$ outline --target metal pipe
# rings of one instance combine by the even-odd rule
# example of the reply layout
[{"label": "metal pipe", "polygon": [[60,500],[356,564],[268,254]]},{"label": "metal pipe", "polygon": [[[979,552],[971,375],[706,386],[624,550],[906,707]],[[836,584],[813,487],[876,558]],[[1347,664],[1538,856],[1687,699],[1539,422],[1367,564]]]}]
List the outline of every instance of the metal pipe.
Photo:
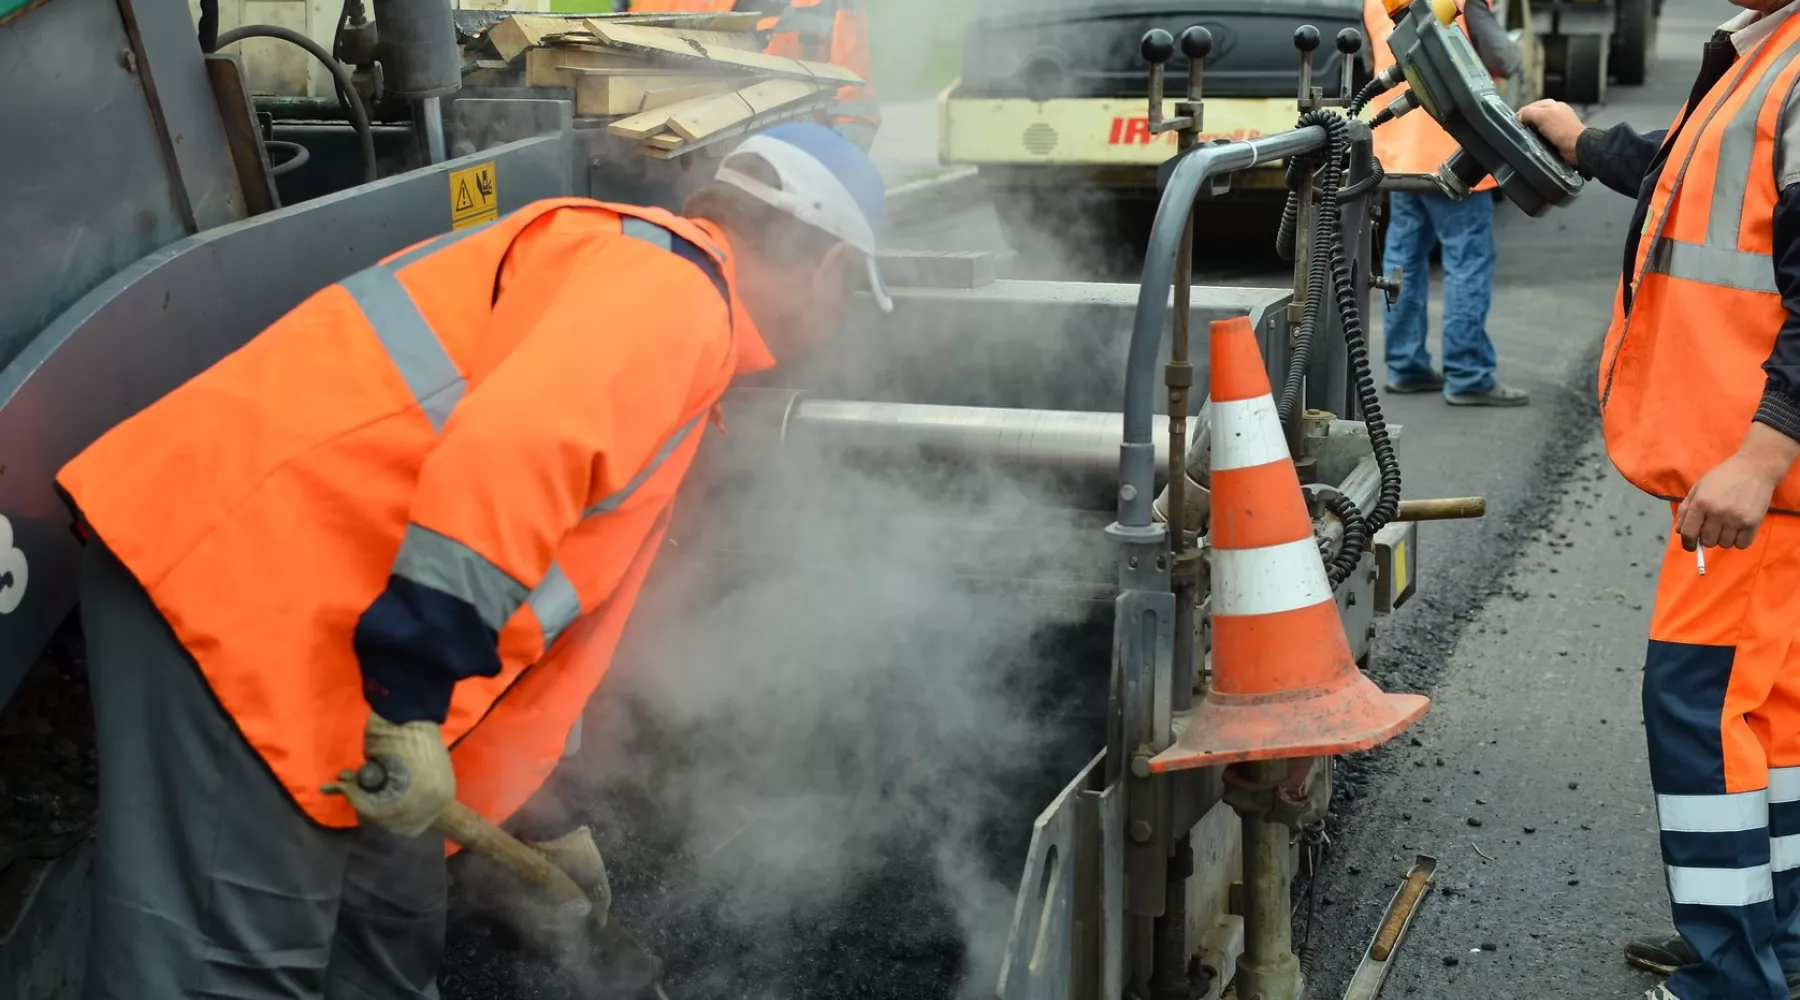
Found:
[{"label": "metal pipe", "polygon": [[446,158],[445,136],[440,96],[422,98],[414,104],[415,122],[420,134],[422,148],[429,164],[442,163]]},{"label": "metal pipe", "polygon": [[[1111,508],[1118,488],[1120,419],[1116,413],[992,408],[813,399],[794,389],[739,388],[728,393],[723,402],[725,422],[737,446],[708,460],[728,464],[765,462],[769,455],[785,450],[865,461],[876,467],[900,467],[925,463],[964,467],[984,474],[1021,475],[1056,486],[1059,500],[1071,506],[1097,510]],[[1167,463],[1166,437],[1158,436],[1157,461]],[[1157,431],[1165,431],[1167,417],[1156,417]]]},{"label": "metal pipe", "polygon": [[[823,448],[875,455],[891,462],[926,460],[963,462],[983,466],[1033,471],[1116,482],[1119,416],[1111,413],[949,406],[814,399],[802,396],[783,412],[780,439],[784,447],[806,442]],[[727,405],[744,394],[768,391],[739,389],[727,397]],[[1167,450],[1158,448],[1159,464],[1166,464]],[[1166,427],[1167,417],[1158,417],[1155,422]]]},{"label": "metal pipe", "polygon": [[1151,508],[1158,457],[1153,441],[1155,374],[1163,326],[1168,316],[1175,252],[1201,186],[1214,177],[1251,168],[1259,164],[1323,148],[1329,139],[1324,128],[1313,126],[1247,141],[1201,146],[1181,158],[1172,172],[1156,214],[1148,246],[1128,354],[1124,406],[1124,437],[1119,456],[1119,523],[1131,536],[1151,526]]},{"label": "metal pipe", "polygon": [[[1267,822],[1264,816],[1245,814],[1242,820],[1245,949],[1237,964],[1237,994],[1240,1000],[1298,1000],[1301,984],[1298,958],[1292,951],[1291,887],[1288,869],[1290,848],[1289,830],[1284,824]],[[1244,765],[1252,782],[1274,785],[1287,777],[1288,762],[1277,760]]]}]

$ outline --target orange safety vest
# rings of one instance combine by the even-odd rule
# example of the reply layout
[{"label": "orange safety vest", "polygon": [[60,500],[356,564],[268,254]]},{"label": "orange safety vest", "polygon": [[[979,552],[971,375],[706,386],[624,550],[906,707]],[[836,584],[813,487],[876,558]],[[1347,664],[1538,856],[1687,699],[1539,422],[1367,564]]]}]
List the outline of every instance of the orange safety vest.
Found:
[{"label": "orange safety vest", "polygon": [[[1373,130],[1375,152],[1386,173],[1435,173],[1460,147],[1422,107],[1382,125]],[[1380,0],[1365,0],[1364,22],[1370,36],[1378,40],[1373,49],[1377,76],[1393,66],[1397,61],[1387,42],[1397,25]],[[1376,106],[1383,107],[1410,89],[1403,83],[1377,100]],[[1457,0],[1457,24],[1467,35],[1468,29],[1463,13],[1465,0]],[[1476,191],[1493,190],[1498,186],[1490,175],[1474,187]]]},{"label": "orange safety vest", "polygon": [[[1678,114],[1670,148],[1650,201],[1630,275],[1631,305],[1626,310],[1623,281],[1604,346],[1598,386],[1608,453],[1620,472],[1639,489],[1671,501],[1681,500],[1696,481],[1737,449],[1758,408],[1766,383],[1763,369],[1788,314],[1775,284],[1773,217],[1779,196],[1775,162],[1784,111],[1800,73],[1800,19],[1791,18],[1721,78],[1696,107]],[[1774,492],[1774,509],[1800,514],[1800,472],[1790,472]]]},{"label": "orange safety vest", "polygon": [[611,659],[707,420],[733,377],[774,363],[733,289],[736,274],[716,228],[656,210],[564,198],[536,203],[498,221],[421,244],[315,294],[234,353],[102,437],[60,471],[58,482],[88,526],[128,566],[197,663],[218,701],[294,800],[319,824],[342,828],[357,823],[349,803],[318,788],[361,761],[367,706],[352,638],[359,619],[396,575],[466,600],[497,633],[500,674],[457,683],[443,734],[452,751],[460,800],[494,822],[513,814],[546,779]]},{"label": "orange safety vest", "polygon": [[772,33],[764,52],[770,55],[831,63],[857,73],[866,83],[839,88],[832,125],[840,129],[867,130],[860,138],[870,140],[882,121],[873,90],[867,16],[861,0],[791,0],[779,16],[762,19],[758,29]]}]

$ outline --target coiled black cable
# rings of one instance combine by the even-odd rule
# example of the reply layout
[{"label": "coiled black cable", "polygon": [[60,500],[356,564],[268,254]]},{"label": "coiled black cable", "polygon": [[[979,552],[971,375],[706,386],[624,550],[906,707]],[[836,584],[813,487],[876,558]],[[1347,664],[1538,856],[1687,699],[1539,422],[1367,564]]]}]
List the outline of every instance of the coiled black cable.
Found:
[{"label": "coiled black cable", "polygon": [[[1317,109],[1300,117],[1297,129],[1319,124],[1327,130],[1328,140],[1324,154],[1292,158],[1288,164],[1290,189],[1283,215],[1284,229],[1278,232],[1278,249],[1285,247],[1287,260],[1294,257],[1293,237],[1298,227],[1299,185],[1314,184],[1319,188],[1319,205],[1315,216],[1313,245],[1315,253],[1333,239],[1341,239],[1337,208],[1344,165],[1349,143],[1348,127],[1342,117]],[[1328,269],[1316,260],[1309,262],[1307,295],[1300,326],[1296,334],[1278,406],[1279,418],[1286,427],[1297,417],[1304,391],[1305,382],[1331,276]]]},{"label": "coiled black cable", "polygon": [[1345,186],[1337,195],[1340,206],[1344,203],[1356,200],[1374,192],[1385,177],[1385,171],[1378,159],[1370,156],[1370,174],[1352,185]]},{"label": "coiled black cable", "polygon": [[1363,109],[1373,99],[1391,88],[1392,84],[1385,84],[1378,74],[1362,87],[1354,97],[1346,109],[1346,115],[1351,118],[1357,117]]},{"label": "coiled black cable", "polygon": [[1348,498],[1341,495],[1331,495],[1325,501],[1326,509],[1339,518],[1344,527],[1344,534],[1338,549],[1327,566],[1329,584],[1334,589],[1355,571],[1366,548],[1370,534],[1367,523],[1357,506]]},{"label": "coiled black cable", "polygon": [[[1369,539],[1397,515],[1402,489],[1400,466],[1385,424],[1362,323],[1356,283],[1347,258],[1340,209],[1342,171],[1350,145],[1349,122],[1338,115],[1318,108],[1301,116],[1296,128],[1321,127],[1328,135],[1323,157],[1316,160],[1319,187],[1313,260],[1309,262],[1309,290],[1319,290],[1310,295],[1278,408],[1284,423],[1292,419],[1298,410],[1318,314],[1310,308],[1323,297],[1325,282],[1335,295],[1352,379],[1379,473],[1378,495],[1373,509],[1364,515],[1347,501],[1329,508],[1345,522],[1345,538],[1329,567],[1333,585],[1346,578],[1359,562]],[[1311,163],[1299,165],[1302,175]]]}]

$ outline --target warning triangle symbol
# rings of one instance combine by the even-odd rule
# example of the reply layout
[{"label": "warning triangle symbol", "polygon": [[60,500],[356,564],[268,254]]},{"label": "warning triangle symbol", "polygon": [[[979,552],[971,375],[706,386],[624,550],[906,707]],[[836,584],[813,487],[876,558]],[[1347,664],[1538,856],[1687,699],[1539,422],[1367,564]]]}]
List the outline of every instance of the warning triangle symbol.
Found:
[{"label": "warning triangle symbol", "polygon": [[459,182],[459,188],[454,205],[453,211],[458,212],[468,211],[476,207],[472,196],[468,182],[465,178]]}]

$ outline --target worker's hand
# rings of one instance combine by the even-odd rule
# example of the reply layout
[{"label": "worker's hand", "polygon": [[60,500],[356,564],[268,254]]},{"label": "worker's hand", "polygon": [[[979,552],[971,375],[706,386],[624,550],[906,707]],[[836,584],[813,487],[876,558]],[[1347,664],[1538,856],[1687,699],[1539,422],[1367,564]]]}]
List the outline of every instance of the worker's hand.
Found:
[{"label": "worker's hand", "polygon": [[1686,550],[1692,551],[1696,546],[1749,548],[1770,507],[1773,491],[1788,473],[1800,451],[1800,443],[1759,422],[1753,425],[1738,451],[1696,481],[1677,509],[1676,528]]},{"label": "worker's hand", "polygon": [[1534,102],[1519,110],[1518,117],[1521,123],[1536,130],[1562,157],[1571,166],[1577,166],[1577,143],[1586,127],[1572,108],[1563,102],[1545,99]]},{"label": "worker's hand", "polygon": [[344,794],[363,820],[402,836],[416,836],[426,832],[455,798],[455,776],[439,725],[425,720],[396,725],[371,712],[365,730],[365,758],[382,766],[388,779],[378,790],[367,791],[358,783],[356,771],[341,772],[338,783],[325,785],[322,790],[329,794]]},{"label": "worker's hand", "polygon": [[524,841],[525,845],[538,852],[569,877],[584,895],[587,905],[578,909],[548,895],[542,888],[518,885],[517,875],[483,856],[472,857],[464,871],[464,884],[472,901],[502,922],[525,943],[552,958],[570,953],[570,949],[590,947],[584,940],[609,923],[612,892],[603,859],[589,829],[584,827],[549,841]]}]

